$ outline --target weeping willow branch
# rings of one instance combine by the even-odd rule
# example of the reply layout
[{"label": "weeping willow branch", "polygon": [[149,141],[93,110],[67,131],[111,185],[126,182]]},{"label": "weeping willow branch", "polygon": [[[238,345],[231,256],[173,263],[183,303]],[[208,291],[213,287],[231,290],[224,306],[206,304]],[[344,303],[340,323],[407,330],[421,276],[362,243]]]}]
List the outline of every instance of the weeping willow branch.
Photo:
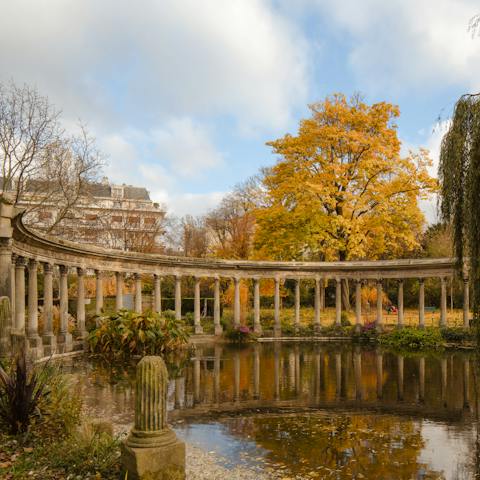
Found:
[{"label": "weeping willow branch", "polygon": [[473,287],[472,304],[474,317],[478,322],[480,309],[480,94],[469,94],[461,97],[455,106],[452,122],[449,129],[442,140],[440,157],[439,172],[441,187],[441,213],[443,220],[452,224],[453,230],[453,240],[458,269],[462,269],[464,257],[469,257],[469,275]]}]

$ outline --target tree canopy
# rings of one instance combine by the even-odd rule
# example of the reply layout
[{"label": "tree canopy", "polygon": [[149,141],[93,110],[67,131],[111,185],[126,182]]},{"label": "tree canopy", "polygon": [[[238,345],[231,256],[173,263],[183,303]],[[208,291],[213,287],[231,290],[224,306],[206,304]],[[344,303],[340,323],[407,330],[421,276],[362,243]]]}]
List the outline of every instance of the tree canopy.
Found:
[{"label": "tree canopy", "polygon": [[385,102],[368,105],[357,96],[347,99],[344,95],[337,94],[310,106],[311,117],[301,121],[297,135],[288,134],[277,140],[267,143],[280,158],[274,166],[264,171],[263,182],[266,206],[256,211],[255,246],[259,257],[289,260],[293,259],[344,260],[351,259],[401,257],[407,255],[419,246],[419,239],[424,223],[424,217],[418,205],[419,200],[428,197],[437,187],[436,181],[427,172],[430,160],[425,149],[402,158],[395,120],[399,115],[398,107]]}]

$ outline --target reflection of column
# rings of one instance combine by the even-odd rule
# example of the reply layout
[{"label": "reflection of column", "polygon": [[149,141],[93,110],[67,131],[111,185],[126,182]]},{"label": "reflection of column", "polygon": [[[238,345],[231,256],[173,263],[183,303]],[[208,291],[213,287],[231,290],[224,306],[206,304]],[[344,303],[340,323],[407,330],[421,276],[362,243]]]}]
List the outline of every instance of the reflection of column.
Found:
[{"label": "reflection of column", "polygon": [[468,278],[464,278],[463,280],[464,284],[463,295],[463,323],[465,328],[469,328],[469,308],[470,310],[469,303],[469,282]]},{"label": "reflection of column", "polygon": [[203,334],[203,329],[201,325],[200,316],[200,301],[201,303],[200,294],[200,278],[196,277],[194,280],[194,334]]},{"label": "reflection of column", "polygon": [[402,355],[398,355],[397,358],[397,396],[399,401],[402,401],[404,397],[404,358]]},{"label": "reflection of column", "polygon": [[290,389],[294,390],[295,386],[295,355],[294,351],[290,351],[288,354],[288,384],[290,388]]},{"label": "reflection of column", "polygon": [[123,293],[124,273],[122,272],[116,272],[116,304],[115,302],[116,311],[123,309]]},{"label": "reflection of column", "polygon": [[425,398],[425,359],[426,358],[422,357],[419,360],[419,400],[420,402],[424,402]]},{"label": "reflection of column", "polygon": [[198,349],[193,360],[193,370],[194,392],[194,403],[196,404],[200,402],[200,381],[201,371],[200,356],[200,352]]},{"label": "reflection of column", "polygon": [[96,302],[95,309],[96,315],[100,315],[102,311],[103,307],[103,274],[104,273],[99,270],[95,270],[96,280]]},{"label": "reflection of column", "polygon": [[402,278],[398,282],[398,325],[399,327],[403,327],[404,323],[404,282]]},{"label": "reflection of column", "polygon": [[361,327],[361,290],[362,286],[361,281],[360,279],[357,279],[355,283],[355,310],[356,316],[355,327],[357,332],[360,331]]},{"label": "reflection of column", "polygon": [[296,279],[295,284],[295,315],[294,324],[295,330],[297,333],[300,325],[300,279]]},{"label": "reflection of column", "polygon": [[359,347],[355,347],[354,356],[353,363],[354,361],[354,373],[355,379],[356,399],[358,400],[363,400],[363,396],[362,373],[362,364],[361,351]]},{"label": "reflection of column", "polygon": [[182,317],[182,294],[181,290],[182,286],[182,278],[180,275],[176,275],[175,278],[175,320],[180,321]]},{"label": "reflection of column", "polygon": [[377,352],[376,355],[376,366],[377,388],[377,397],[378,399],[382,399],[383,395],[383,356],[382,354]]},{"label": "reflection of column", "polygon": [[214,352],[215,357],[214,358],[214,399],[215,403],[219,403],[220,389],[220,368],[222,349],[220,345],[215,345]]},{"label": "reflection of column", "polygon": [[142,283],[140,274],[136,273],[134,274],[135,290],[135,295],[134,300],[135,312],[138,313],[142,313]]},{"label": "reflection of column", "polygon": [[470,363],[468,358],[465,358],[463,362],[463,394],[464,402],[463,404],[465,409],[469,409],[470,404],[469,397],[469,393],[470,387],[469,389],[470,377]]},{"label": "reflection of column", "polygon": [[342,374],[341,376],[342,362],[341,353],[336,353],[335,356],[335,361],[336,381],[336,396],[337,400],[340,396],[341,390],[341,380]]},{"label": "reflection of column", "polygon": [[222,335],[223,329],[220,320],[221,320],[220,297],[220,280],[217,276],[214,280],[214,332],[216,336]]},{"label": "reflection of column", "polygon": [[161,313],[162,309],[161,292],[161,287],[162,277],[155,273],[153,277],[154,281],[154,305],[153,307],[155,312]]},{"label": "reflection of column", "polygon": [[440,327],[444,327],[446,326],[447,318],[447,291],[446,278],[442,276],[441,281],[441,302],[440,323]]},{"label": "reflection of column", "polygon": [[258,335],[262,335],[262,329],[260,319],[260,281],[257,277],[254,280],[254,333]]},{"label": "reflection of column", "polygon": [[447,375],[448,371],[447,367],[448,367],[446,358],[442,358],[441,361],[441,397],[445,407],[447,406]]},{"label": "reflection of column", "polygon": [[234,363],[234,401],[238,401],[240,398],[240,355],[238,351],[236,351],[235,350],[233,359]]},{"label": "reflection of column", "polygon": [[319,401],[321,388],[320,389],[321,383],[321,356],[320,349],[318,346],[318,349],[315,354],[314,373],[315,377],[314,378],[314,392],[316,400]]},{"label": "reflection of column", "polygon": [[301,377],[300,358],[300,354],[298,345],[295,345],[295,391],[297,396],[300,392],[301,388]]},{"label": "reflection of column", "polygon": [[85,269],[81,268],[77,268],[77,327],[79,331],[81,339],[86,337],[85,316],[85,284],[84,279],[85,273]]},{"label": "reflection of column", "polygon": [[281,332],[280,309],[280,279],[276,277],[274,280],[275,287],[274,294],[274,337],[281,337]]},{"label": "reflection of column", "polygon": [[321,307],[320,300],[320,283],[321,279],[317,277],[315,280],[314,306],[314,330],[317,334],[320,330],[321,326],[320,311]]},{"label": "reflection of column", "polygon": [[275,401],[280,399],[280,345],[276,342],[275,341],[274,350],[274,397]]},{"label": "reflection of column", "polygon": [[420,277],[419,282],[419,327],[424,329],[425,323],[425,286],[424,279]]},{"label": "reflection of column", "polygon": [[239,328],[240,324],[240,311],[241,313],[240,304],[240,278],[235,277],[234,280],[234,326]]},{"label": "reflection of column", "polygon": [[381,330],[383,326],[383,284],[381,279],[378,279],[377,282],[376,286],[377,294],[377,304],[376,325],[377,329]]},{"label": "reflection of column", "polygon": [[260,397],[260,353],[259,351],[260,347],[257,343],[254,346],[254,358],[253,363],[254,373],[253,378],[254,376],[254,387],[253,398],[255,399],[259,399]]},{"label": "reflection of column", "polygon": [[341,324],[342,301],[342,283],[341,285],[342,280],[340,278],[336,278],[336,313],[335,324],[338,326],[342,325]]}]

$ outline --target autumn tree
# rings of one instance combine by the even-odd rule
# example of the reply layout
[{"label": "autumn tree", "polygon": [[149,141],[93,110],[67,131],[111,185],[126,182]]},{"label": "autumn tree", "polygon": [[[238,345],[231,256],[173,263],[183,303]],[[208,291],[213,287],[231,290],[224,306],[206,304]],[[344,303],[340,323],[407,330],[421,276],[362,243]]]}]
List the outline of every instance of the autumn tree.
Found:
[{"label": "autumn tree", "polygon": [[[426,171],[430,161],[425,149],[402,158],[395,120],[400,114],[396,106],[384,102],[368,105],[357,96],[348,99],[339,93],[311,106],[311,117],[301,121],[297,135],[288,134],[268,144],[280,158],[274,166],[266,170],[263,179],[267,205],[256,212],[255,246],[259,257],[286,260],[314,259],[330,261],[334,260],[371,259],[404,256],[418,248],[424,217],[418,205],[419,199],[427,197],[436,187],[436,183]],[[344,305],[348,305],[348,298],[344,298]]]}]

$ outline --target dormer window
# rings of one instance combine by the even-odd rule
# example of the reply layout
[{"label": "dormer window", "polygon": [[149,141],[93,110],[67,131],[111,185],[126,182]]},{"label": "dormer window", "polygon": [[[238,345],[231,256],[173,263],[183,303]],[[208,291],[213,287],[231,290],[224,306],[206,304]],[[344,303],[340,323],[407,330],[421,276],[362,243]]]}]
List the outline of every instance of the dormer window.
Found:
[{"label": "dormer window", "polygon": [[123,188],[118,186],[113,186],[112,189],[112,197],[115,198],[123,198]]}]

